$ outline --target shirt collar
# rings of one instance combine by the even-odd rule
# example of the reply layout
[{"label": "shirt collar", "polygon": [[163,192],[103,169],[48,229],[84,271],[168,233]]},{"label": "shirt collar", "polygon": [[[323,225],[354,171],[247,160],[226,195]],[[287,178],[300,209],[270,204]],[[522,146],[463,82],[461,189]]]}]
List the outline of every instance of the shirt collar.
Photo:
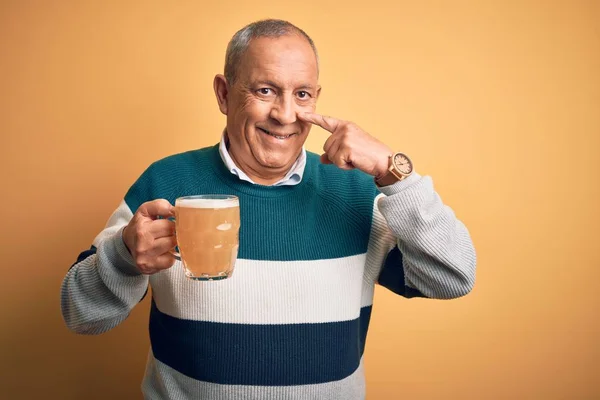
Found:
[{"label": "shirt collar", "polygon": [[[273,186],[297,185],[301,182],[306,164],[306,151],[303,145],[301,153],[285,176],[280,180],[272,185]],[[221,137],[219,148],[219,152],[222,160],[230,172],[235,175],[241,180],[256,184],[253,180],[246,175],[240,168],[238,168],[228,152],[226,138],[226,132],[224,131]]]}]

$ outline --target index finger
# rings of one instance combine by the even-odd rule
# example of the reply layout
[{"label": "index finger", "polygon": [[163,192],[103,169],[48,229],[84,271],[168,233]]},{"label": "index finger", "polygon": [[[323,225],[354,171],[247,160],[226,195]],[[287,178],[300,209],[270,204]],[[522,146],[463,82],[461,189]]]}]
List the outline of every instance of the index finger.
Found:
[{"label": "index finger", "polygon": [[142,204],[137,210],[143,215],[150,218],[155,219],[158,217],[168,218],[174,216],[174,208],[167,200],[163,199],[159,199],[151,201]]},{"label": "index finger", "polygon": [[341,122],[341,121],[335,118],[315,113],[302,113],[298,116],[303,120],[319,126],[324,129],[332,133],[337,129]]}]

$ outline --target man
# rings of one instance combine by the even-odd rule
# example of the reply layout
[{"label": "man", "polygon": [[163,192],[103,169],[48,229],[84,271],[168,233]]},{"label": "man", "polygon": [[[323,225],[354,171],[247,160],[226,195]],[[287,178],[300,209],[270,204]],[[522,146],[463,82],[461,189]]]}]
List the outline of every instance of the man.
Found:
[{"label": "man", "polygon": [[[468,294],[475,281],[475,255],[469,233],[435,192],[430,178],[417,175],[408,156],[397,153],[354,124],[314,113],[319,94],[317,53],[313,42],[303,31],[286,21],[266,20],[250,24],[235,34],[227,48],[225,73],[214,78],[214,89],[220,111],[226,116],[226,126],[219,145],[171,156],[153,163],[131,187],[90,250],[83,252],[65,277],[62,288],[62,313],[69,328],[81,334],[100,334],[120,324],[146,293],[149,284],[153,287],[149,330],[151,345],[142,390],[147,399],[365,399],[365,383],[362,359],[376,282],[405,297],[454,298]],[[181,266],[170,253],[176,244],[172,220],[174,199],[191,194],[232,194],[240,197],[241,219],[239,255],[233,276],[218,282],[200,282],[186,279]],[[330,132],[321,156],[304,151],[303,145],[313,123]]]}]

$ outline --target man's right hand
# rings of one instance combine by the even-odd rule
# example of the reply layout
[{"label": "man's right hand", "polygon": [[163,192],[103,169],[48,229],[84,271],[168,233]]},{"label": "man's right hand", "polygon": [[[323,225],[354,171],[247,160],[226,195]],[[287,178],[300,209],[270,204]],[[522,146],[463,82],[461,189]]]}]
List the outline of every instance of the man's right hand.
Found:
[{"label": "man's right hand", "polygon": [[[174,263],[175,259],[170,251],[176,246],[175,223],[167,218],[174,217],[174,208],[167,200],[159,199],[142,204],[137,210],[130,222],[123,230],[123,240],[134,260],[139,271],[143,274],[152,274],[171,267]],[[161,216],[165,219],[157,219]]]}]

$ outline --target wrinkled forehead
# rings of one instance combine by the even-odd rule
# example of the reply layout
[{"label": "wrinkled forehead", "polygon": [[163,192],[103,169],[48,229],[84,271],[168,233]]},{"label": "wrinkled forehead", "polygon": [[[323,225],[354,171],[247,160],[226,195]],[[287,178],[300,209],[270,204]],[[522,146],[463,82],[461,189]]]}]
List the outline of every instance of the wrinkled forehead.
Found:
[{"label": "wrinkled forehead", "polygon": [[239,77],[248,84],[255,82],[268,80],[284,87],[310,84],[316,86],[318,79],[318,70],[316,56],[308,41],[296,34],[273,38],[259,38],[252,41],[242,59],[239,71]]}]

